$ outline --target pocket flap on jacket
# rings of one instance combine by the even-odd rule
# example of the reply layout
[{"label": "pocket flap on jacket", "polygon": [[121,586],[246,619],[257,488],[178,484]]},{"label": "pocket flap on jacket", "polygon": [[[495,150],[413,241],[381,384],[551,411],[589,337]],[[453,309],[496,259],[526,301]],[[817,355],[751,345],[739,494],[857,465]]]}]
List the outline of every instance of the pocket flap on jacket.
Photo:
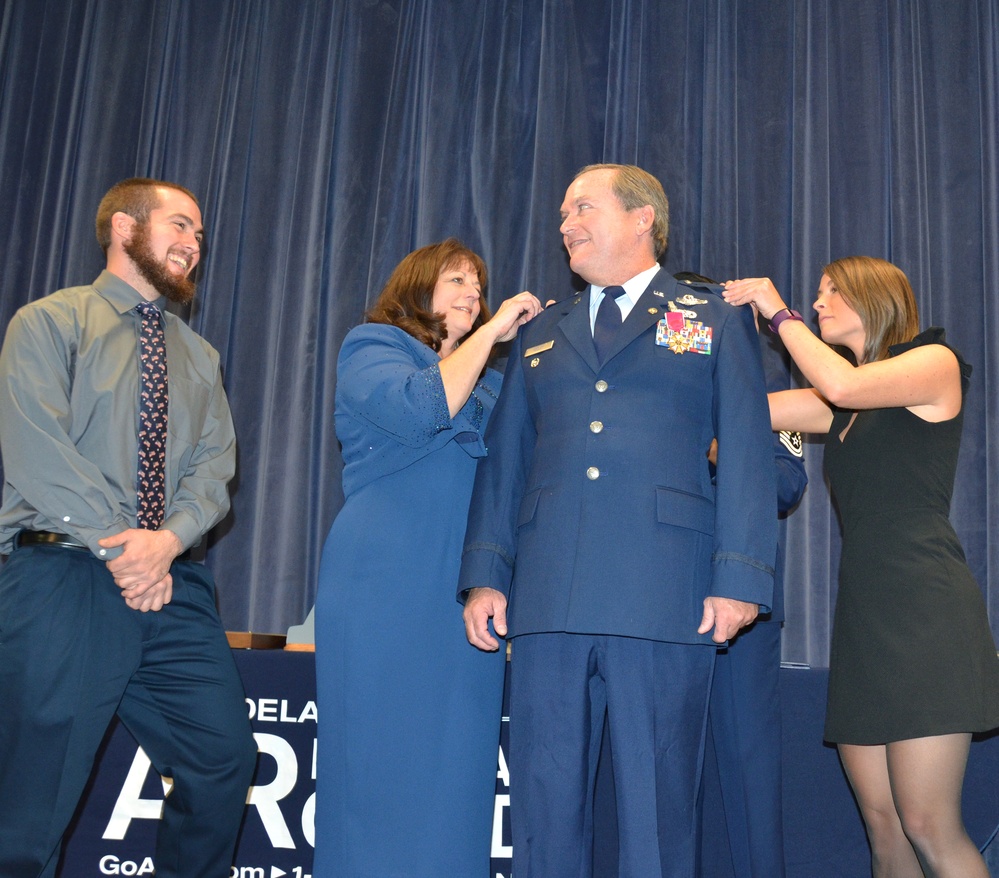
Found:
[{"label": "pocket flap on jacket", "polygon": [[691,529],[712,536],[714,532],[715,506],[713,501],[703,496],[663,487],[656,487],[657,517],[660,523]]},{"label": "pocket flap on jacket", "polygon": [[517,519],[517,527],[524,525],[533,519],[537,508],[538,502],[542,489],[539,488],[524,495],[521,502]]}]

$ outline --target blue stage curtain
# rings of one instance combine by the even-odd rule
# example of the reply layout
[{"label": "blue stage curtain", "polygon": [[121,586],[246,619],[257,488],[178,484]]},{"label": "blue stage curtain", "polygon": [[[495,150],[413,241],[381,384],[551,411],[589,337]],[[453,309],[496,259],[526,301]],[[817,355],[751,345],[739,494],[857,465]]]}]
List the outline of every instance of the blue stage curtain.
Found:
[{"label": "blue stage curtain", "polygon": [[[212,0],[0,0],[0,323],[24,302],[97,275],[103,260],[90,232],[98,199],[112,182],[134,174],[177,179],[201,195],[210,242],[191,323],[221,351],[240,442],[240,468],[231,517],[214,537],[208,558],[218,578],[222,616],[228,628],[279,631],[303,618],[313,602],[320,547],[341,500],[339,459],[332,418],[336,352],[401,257],[416,246],[454,234],[482,252],[490,268],[492,303],[524,288],[558,299],[574,289],[557,229],[562,194],[575,169],[594,161],[635,162],[660,176],[671,199],[673,230],[666,266],[723,278],[769,274],[799,310],[808,310],[824,262],[855,252],[887,257],[906,269],[917,291],[925,325],[942,323],[975,368],[953,517],[999,630],[999,540],[995,526],[999,476],[995,388],[999,382],[995,280],[999,275],[999,154],[997,126],[999,0],[700,0]],[[821,473],[821,445],[806,446],[811,486],[789,526],[785,660],[825,666],[840,536]]]}]

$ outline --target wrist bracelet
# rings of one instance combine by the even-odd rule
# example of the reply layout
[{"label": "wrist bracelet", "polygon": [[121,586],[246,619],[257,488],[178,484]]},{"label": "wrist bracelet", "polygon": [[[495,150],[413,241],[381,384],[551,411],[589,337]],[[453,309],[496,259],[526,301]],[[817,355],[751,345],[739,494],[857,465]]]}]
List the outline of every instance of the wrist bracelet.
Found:
[{"label": "wrist bracelet", "polygon": [[781,324],[786,320],[794,320],[803,322],[803,317],[798,311],[785,307],[774,314],[769,321],[769,327],[772,332],[777,333]]}]

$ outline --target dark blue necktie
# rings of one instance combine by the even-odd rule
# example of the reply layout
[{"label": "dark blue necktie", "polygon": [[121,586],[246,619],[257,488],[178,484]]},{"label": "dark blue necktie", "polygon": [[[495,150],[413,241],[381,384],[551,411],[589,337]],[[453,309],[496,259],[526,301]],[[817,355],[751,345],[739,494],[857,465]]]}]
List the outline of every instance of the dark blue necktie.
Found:
[{"label": "dark blue necktie", "polygon": [[598,308],[595,320],[593,335],[594,343],[599,361],[603,362],[616,334],[622,325],[622,312],[616,300],[626,292],[622,286],[610,286],[603,289],[604,296]]},{"label": "dark blue necktie", "polygon": [[141,368],[139,416],[137,487],[137,523],[140,528],[157,529],[163,523],[165,512],[165,468],[168,403],[168,385],[165,340],[159,309],[151,303],[143,302],[135,307],[141,318],[139,353]]}]

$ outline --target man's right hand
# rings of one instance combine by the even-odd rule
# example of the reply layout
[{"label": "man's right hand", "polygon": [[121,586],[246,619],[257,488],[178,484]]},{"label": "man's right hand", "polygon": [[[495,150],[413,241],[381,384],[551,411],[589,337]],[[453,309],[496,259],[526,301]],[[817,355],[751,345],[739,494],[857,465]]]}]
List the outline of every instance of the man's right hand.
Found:
[{"label": "man's right hand", "polygon": [[173,561],[184,549],[177,535],[168,529],[153,530],[137,528],[132,528],[98,541],[103,548],[124,547],[123,553],[106,564],[129,607],[143,612],[159,610],[172,599],[172,579],[169,571]]},{"label": "man's right hand", "polygon": [[470,589],[463,614],[468,641],[474,646],[484,651],[497,651],[500,645],[489,629],[489,619],[493,619],[493,628],[499,636],[504,637],[507,633],[506,614],[507,600],[504,594],[496,589],[483,587]]}]

